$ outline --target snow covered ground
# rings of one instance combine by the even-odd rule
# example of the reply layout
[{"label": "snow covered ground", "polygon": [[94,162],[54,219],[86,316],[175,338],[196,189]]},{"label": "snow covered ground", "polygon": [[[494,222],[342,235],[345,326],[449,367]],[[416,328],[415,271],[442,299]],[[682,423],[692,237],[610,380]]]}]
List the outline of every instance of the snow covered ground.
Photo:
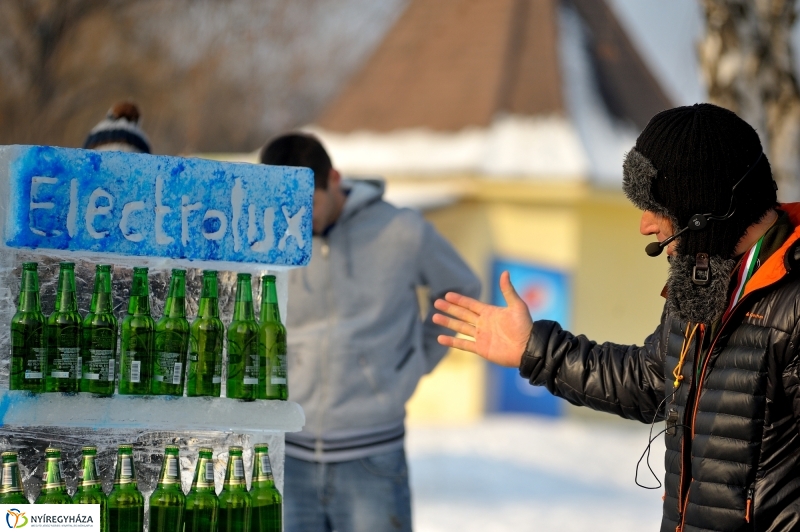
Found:
[{"label": "snow covered ground", "polygon": [[[538,532],[603,531],[654,531],[659,529],[663,489],[645,490],[634,484],[636,463],[647,445],[648,427],[636,422],[603,422],[573,418],[555,419],[517,415],[490,416],[472,425],[455,427],[411,426],[408,431],[407,443],[413,502],[415,532],[514,532],[534,530]],[[653,445],[650,462],[659,479],[663,480],[663,437],[659,437]],[[639,473],[640,482],[651,487],[657,484],[642,461]],[[654,434],[663,428],[663,422],[654,427]]]}]

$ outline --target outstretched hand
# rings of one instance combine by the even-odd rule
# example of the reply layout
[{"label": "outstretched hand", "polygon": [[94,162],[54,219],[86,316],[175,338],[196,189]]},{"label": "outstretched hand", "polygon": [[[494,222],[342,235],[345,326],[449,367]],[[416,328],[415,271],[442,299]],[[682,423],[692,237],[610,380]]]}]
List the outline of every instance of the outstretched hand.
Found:
[{"label": "outstretched hand", "polygon": [[518,367],[531,332],[532,322],[527,305],[517,294],[510,281],[509,273],[505,271],[500,275],[500,288],[508,307],[493,306],[453,292],[447,293],[444,299],[438,299],[433,303],[436,309],[451,316],[435,313],[432,319],[435,323],[472,338],[467,339],[442,335],[438,336],[438,343],[448,347],[453,347],[478,354],[490,361],[503,366]]}]

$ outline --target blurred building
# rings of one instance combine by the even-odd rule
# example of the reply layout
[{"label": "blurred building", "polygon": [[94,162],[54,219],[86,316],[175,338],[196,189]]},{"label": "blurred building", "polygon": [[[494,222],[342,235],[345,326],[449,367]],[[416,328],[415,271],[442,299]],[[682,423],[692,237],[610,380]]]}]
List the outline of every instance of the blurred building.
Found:
[{"label": "blurred building", "polygon": [[[412,0],[373,54],[309,129],[323,139],[337,167],[351,175],[381,175],[388,179],[388,200],[420,209],[450,239],[485,280],[485,300],[496,300],[496,278],[500,269],[511,268],[534,316],[558,319],[571,328],[599,341],[641,342],[656,324],[664,301],[659,295],[666,277],[666,260],[648,258],[642,249],[648,241],[638,233],[639,214],[621,194],[622,158],[653,113],[673,106],[604,0]],[[474,356],[454,351],[422,385],[409,406],[410,420],[467,420],[488,409],[525,410],[525,399],[505,398],[518,383],[512,369],[501,375]]]},{"label": "blurred building", "polygon": [[[219,158],[255,161],[252,151],[274,133],[305,123],[325,141],[337,166],[353,177],[385,176],[390,202],[421,209],[483,277],[486,301],[496,301],[496,274],[509,267],[534,315],[554,318],[594,339],[639,343],[652,329],[660,314],[667,261],[647,258],[642,249],[648,240],[638,234],[639,214],[620,193],[622,157],[652,114],[672,105],[605,0],[287,0],[220,2],[149,0],[118,2],[36,0],[0,3],[0,127],[0,142],[78,146],[114,101],[130,98],[138,102],[155,153],[226,152]],[[453,352],[422,385],[409,407],[412,421],[430,419],[467,420],[490,408],[517,408],[486,387],[488,381],[508,390],[519,384],[465,353]]]}]

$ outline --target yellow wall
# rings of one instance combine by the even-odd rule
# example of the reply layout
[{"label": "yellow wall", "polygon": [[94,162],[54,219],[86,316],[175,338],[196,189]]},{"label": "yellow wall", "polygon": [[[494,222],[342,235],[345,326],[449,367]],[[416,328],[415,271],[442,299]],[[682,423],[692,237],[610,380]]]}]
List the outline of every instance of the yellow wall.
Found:
[{"label": "yellow wall", "polygon": [[578,206],[577,213],[581,227],[578,245],[580,260],[574,272],[573,322],[575,330],[597,341],[611,341],[619,343],[641,343],[655,328],[661,316],[664,300],[660,295],[667,278],[668,263],[665,254],[655,258],[647,256],[643,248],[655,238],[642,236],[638,231],[641,212],[633,207],[620,193],[612,194],[597,191]]},{"label": "yellow wall", "polygon": [[[572,282],[572,314],[573,332],[585,334],[594,340],[624,343],[639,343],[655,328],[664,302],[660,295],[666,277],[667,264],[665,257],[651,258],[644,253],[644,246],[651,240],[638,233],[640,212],[627,202],[622,193],[597,190],[574,184],[556,185],[528,181],[500,182],[479,179],[470,182],[461,202],[426,212],[426,216],[459,251],[484,281],[483,299],[487,300],[491,292],[489,267],[494,256],[524,261],[569,272]],[[423,379],[408,405],[409,423],[464,423],[481,416],[484,410],[486,366],[479,356],[452,350],[433,373]]]}]

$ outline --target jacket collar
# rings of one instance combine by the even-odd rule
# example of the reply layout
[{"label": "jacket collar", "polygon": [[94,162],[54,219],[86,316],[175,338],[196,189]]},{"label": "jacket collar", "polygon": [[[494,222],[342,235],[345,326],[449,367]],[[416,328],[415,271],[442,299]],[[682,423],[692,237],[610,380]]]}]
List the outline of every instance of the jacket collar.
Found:
[{"label": "jacket collar", "polygon": [[795,227],[794,231],[778,250],[769,257],[754,274],[746,286],[742,297],[754,291],[771,285],[779,281],[788,274],[787,263],[785,259],[787,253],[800,239],[800,203],[787,203],[785,204],[780,204],[779,208],[788,214],[791,222]]}]

